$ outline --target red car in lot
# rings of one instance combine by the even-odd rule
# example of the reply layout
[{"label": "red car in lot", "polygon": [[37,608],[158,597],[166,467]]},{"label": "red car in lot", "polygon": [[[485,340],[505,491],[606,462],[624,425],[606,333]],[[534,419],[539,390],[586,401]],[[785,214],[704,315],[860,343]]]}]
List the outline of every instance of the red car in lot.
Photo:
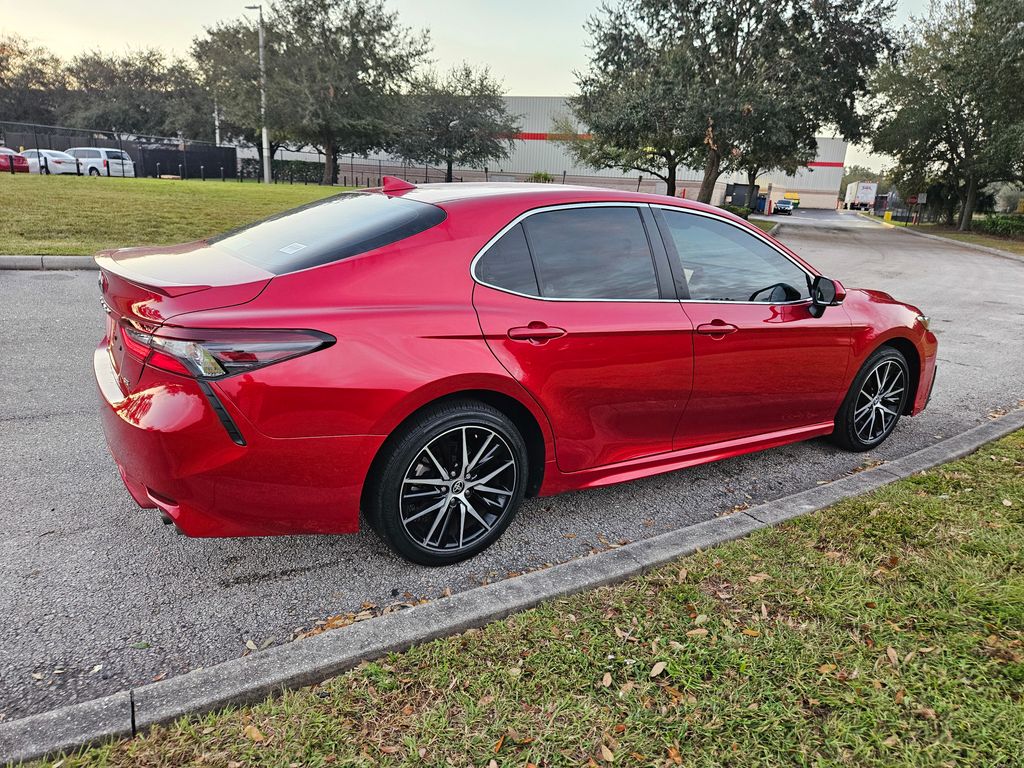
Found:
[{"label": "red car in lot", "polygon": [[0,172],[11,173],[13,165],[13,173],[29,173],[29,163],[27,159],[8,147],[0,147]]},{"label": "red car in lot", "polygon": [[933,384],[937,343],[922,312],[879,291],[843,289],[769,236],[722,210],[679,199],[594,188],[519,184],[413,185],[387,178],[382,189],[334,196],[221,236],[178,246],[121,249],[97,255],[108,332],[93,357],[107,441],[128,491],[141,506],[158,509],[191,537],[355,532],[362,513],[396,552],[413,561],[434,565],[456,562],[483,550],[502,534],[525,495],[544,495],[620,482],[824,435],[848,450],[870,450],[887,438],[901,417],[924,409]]}]

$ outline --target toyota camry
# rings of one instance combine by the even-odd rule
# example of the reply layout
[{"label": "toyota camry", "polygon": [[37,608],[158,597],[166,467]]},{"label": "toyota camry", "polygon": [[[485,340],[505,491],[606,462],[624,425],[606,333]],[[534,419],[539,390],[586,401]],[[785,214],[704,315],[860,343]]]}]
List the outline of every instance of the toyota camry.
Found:
[{"label": "toyota camry", "polygon": [[492,544],[508,526],[524,498],[621,482],[826,435],[844,450],[867,451],[887,440],[902,416],[917,415],[927,404],[934,379],[937,342],[922,312],[878,290],[849,289],[826,277],[780,242],[723,210],[681,199],[604,189],[541,184],[413,184],[387,177],[380,189],[339,194],[226,234],[182,245],[108,250],[96,256],[107,331],[93,358],[106,438],[124,484],[139,506],[156,510],[190,537],[349,533],[358,530],[361,514],[396,553],[420,564],[440,565],[468,558]]}]

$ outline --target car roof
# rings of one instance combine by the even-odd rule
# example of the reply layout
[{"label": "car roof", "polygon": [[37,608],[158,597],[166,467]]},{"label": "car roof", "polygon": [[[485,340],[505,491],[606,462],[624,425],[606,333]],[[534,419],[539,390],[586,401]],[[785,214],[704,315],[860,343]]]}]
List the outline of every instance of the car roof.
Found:
[{"label": "car roof", "polygon": [[552,205],[592,202],[614,202],[668,205],[680,208],[714,213],[729,218],[738,218],[720,208],[690,200],[663,195],[600,187],[543,183],[495,182],[468,182],[464,183],[421,184],[409,190],[396,192],[403,197],[448,208],[485,199],[527,209]]}]

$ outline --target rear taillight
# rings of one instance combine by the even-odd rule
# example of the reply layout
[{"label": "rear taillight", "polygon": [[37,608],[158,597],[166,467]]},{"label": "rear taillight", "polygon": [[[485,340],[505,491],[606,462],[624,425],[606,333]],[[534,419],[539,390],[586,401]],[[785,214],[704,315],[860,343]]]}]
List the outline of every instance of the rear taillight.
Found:
[{"label": "rear taillight", "polygon": [[164,329],[163,334],[152,333],[129,323],[123,323],[123,342],[128,351],[148,364],[172,372],[202,378],[217,378],[256,369],[313,352],[331,346],[336,339],[328,334],[309,330],[219,330]]}]

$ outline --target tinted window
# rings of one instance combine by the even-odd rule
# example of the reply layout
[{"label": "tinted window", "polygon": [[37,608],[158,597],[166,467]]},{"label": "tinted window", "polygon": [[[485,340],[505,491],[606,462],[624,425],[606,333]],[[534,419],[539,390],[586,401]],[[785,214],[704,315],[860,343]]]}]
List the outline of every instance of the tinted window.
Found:
[{"label": "tinted window", "polygon": [[692,300],[760,301],[776,303],[810,297],[806,273],[792,262],[752,234],[725,222],[698,215],[662,210],[663,216],[678,254]]},{"label": "tinted window", "polygon": [[542,296],[554,298],[657,299],[659,294],[652,256],[638,208],[628,207],[588,207],[545,212],[531,216],[524,222]]},{"label": "tinted window", "polygon": [[108,150],[107,155],[109,159],[120,160],[130,160],[130,157],[126,154],[122,152],[118,151],[114,151]]},{"label": "tinted window", "polygon": [[442,209],[426,203],[389,197],[381,194],[344,193],[282,213],[240,229],[209,239],[211,246],[276,274],[281,274],[333,262],[393,243],[421,232],[443,221],[446,215]]},{"label": "tinted window", "polygon": [[479,280],[493,286],[523,294],[534,296],[539,295],[537,281],[522,225],[520,223],[510,230],[488,249],[476,266],[476,274]]}]

